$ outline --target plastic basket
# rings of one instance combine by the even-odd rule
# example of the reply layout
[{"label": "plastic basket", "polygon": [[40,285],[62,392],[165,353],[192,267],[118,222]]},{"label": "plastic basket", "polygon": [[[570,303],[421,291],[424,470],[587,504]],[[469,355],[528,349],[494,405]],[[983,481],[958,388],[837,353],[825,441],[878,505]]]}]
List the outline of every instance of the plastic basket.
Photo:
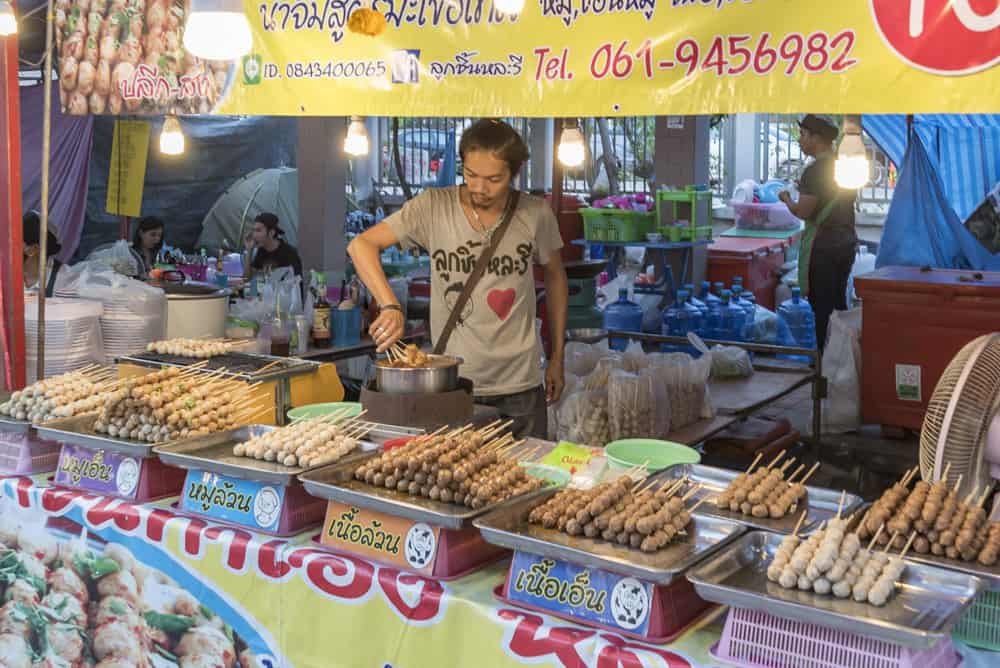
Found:
[{"label": "plastic basket", "polygon": [[733,201],[729,203],[734,211],[735,225],[738,229],[779,231],[799,229],[800,224],[799,219],[795,217],[784,203],[745,203]]},{"label": "plastic basket", "polygon": [[994,651],[1000,651],[1000,591],[984,591],[978,595],[960,618],[953,630],[953,637],[971,646]]},{"label": "plastic basket", "polygon": [[713,652],[718,659],[747,668],[773,668],[787,666],[797,668],[841,668],[847,666],[859,668],[955,668],[961,661],[948,636],[929,650],[917,650],[863,636],[774,616],[764,612],[741,608],[732,608],[728,614],[721,639]]},{"label": "plastic basket", "polygon": [[207,265],[198,265],[180,264],[177,268],[190,280],[199,281],[203,282],[207,280]]},{"label": "plastic basket", "polygon": [[25,434],[0,434],[0,475],[25,475],[54,470],[57,466],[61,447],[59,443],[42,439]]},{"label": "plastic basket", "polygon": [[[613,209],[582,208],[580,212],[584,221],[584,233],[586,239],[591,240],[622,242],[645,242],[647,234],[656,231],[656,216],[654,212],[647,212]],[[603,238],[599,236],[592,237],[588,233],[588,229],[597,235],[606,234]]]}]

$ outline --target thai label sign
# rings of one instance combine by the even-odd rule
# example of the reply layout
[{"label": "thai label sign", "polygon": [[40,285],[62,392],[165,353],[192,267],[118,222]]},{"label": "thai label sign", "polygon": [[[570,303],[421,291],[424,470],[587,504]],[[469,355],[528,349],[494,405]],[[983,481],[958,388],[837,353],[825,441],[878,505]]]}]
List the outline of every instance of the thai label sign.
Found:
[{"label": "thai label sign", "polygon": [[55,480],[56,484],[125,498],[134,499],[139,486],[141,470],[141,463],[138,459],[112,451],[87,449],[76,445],[64,444],[61,449]]},{"label": "thai label sign", "polygon": [[386,514],[330,501],[328,507],[320,542],[333,548],[398,566],[409,571],[428,575],[433,573],[440,537],[440,527],[412,521]]},{"label": "thai label sign", "polygon": [[507,597],[511,601],[569,616],[585,621],[642,635],[648,630],[653,599],[653,585],[631,578],[518,551],[511,562],[507,587]]},{"label": "thai label sign", "polygon": [[277,530],[284,504],[286,488],[203,471],[189,470],[186,476],[181,498],[181,508],[186,511],[265,531]]}]

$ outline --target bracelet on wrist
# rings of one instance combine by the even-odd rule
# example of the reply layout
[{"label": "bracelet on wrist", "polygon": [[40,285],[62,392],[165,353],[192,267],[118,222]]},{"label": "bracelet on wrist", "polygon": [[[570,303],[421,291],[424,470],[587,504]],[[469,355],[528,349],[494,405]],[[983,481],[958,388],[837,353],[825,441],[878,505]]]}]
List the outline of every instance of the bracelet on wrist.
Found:
[{"label": "bracelet on wrist", "polygon": [[398,304],[387,304],[379,308],[380,312],[383,311],[396,311],[402,314],[402,307]]}]

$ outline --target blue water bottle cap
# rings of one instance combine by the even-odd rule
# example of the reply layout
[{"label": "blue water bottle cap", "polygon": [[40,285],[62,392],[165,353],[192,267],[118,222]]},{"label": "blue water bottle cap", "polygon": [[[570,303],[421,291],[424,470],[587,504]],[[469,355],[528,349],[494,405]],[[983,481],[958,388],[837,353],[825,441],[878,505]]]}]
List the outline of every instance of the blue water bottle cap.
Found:
[{"label": "blue water bottle cap", "polygon": [[734,276],[733,281],[734,285],[737,285],[742,286],[743,281],[743,277],[741,276]]},{"label": "blue water bottle cap", "polygon": [[722,282],[715,282],[713,286],[715,290],[721,294],[724,288],[724,283]]},{"label": "blue water bottle cap", "polygon": [[619,300],[622,301],[627,301],[628,297],[628,288],[620,288],[619,291]]},{"label": "blue water bottle cap", "polygon": [[689,298],[690,294],[688,290],[679,290],[677,294],[677,298],[679,302],[684,302]]},{"label": "blue water bottle cap", "polygon": [[723,290],[721,294],[723,302],[727,303],[730,301],[731,297],[732,294],[730,290]]},{"label": "blue water bottle cap", "polygon": [[801,295],[801,288],[795,287],[791,289],[792,297],[793,302],[799,302]]}]

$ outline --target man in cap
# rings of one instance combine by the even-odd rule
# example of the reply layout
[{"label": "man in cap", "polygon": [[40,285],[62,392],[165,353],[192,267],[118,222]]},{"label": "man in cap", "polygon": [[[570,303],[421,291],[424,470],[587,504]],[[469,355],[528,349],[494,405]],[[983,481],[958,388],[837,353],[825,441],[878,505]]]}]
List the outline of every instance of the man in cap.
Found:
[{"label": "man in cap", "polygon": [[804,297],[808,297],[815,314],[817,343],[821,352],[825,346],[828,324],[833,310],[846,310],[846,290],[855,255],[857,243],[854,208],[856,191],[840,188],[835,181],[835,160],[834,145],[839,133],[836,121],[825,115],[807,114],[799,121],[800,133],[799,144],[803,153],[814,158],[802,173],[798,184],[799,196],[796,202],[787,191],[778,195],[793,214],[806,222],[799,254],[798,283]]},{"label": "man in cap", "polygon": [[284,241],[282,231],[279,226],[279,219],[275,214],[268,212],[262,212],[255,219],[252,231],[245,238],[247,250],[253,253],[249,268],[252,273],[284,267],[291,267],[297,276],[302,276],[302,264],[297,249]]}]

